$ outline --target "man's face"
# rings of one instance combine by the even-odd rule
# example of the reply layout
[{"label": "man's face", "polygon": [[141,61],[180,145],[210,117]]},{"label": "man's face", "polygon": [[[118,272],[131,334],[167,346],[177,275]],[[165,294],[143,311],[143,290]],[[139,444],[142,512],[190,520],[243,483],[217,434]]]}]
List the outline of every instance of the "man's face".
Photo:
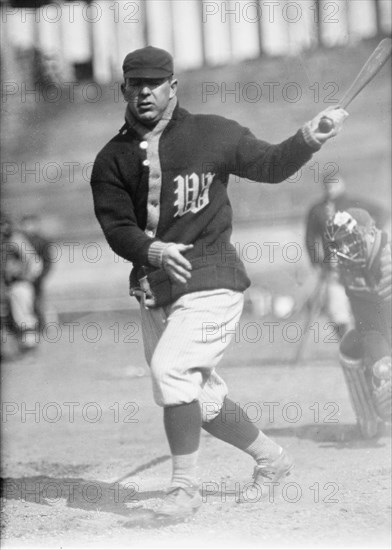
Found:
[{"label": "man's face", "polygon": [[177,80],[169,78],[151,79],[126,78],[124,84],[122,84],[122,90],[124,97],[128,104],[131,112],[140,122],[148,126],[152,126],[160,120],[172,97],[176,94],[177,84]]},{"label": "man's face", "polygon": [[331,178],[331,180],[329,180],[325,181],[323,185],[324,185],[325,194],[328,199],[334,199],[344,192],[345,188],[345,186],[343,180],[339,179],[335,179]]}]

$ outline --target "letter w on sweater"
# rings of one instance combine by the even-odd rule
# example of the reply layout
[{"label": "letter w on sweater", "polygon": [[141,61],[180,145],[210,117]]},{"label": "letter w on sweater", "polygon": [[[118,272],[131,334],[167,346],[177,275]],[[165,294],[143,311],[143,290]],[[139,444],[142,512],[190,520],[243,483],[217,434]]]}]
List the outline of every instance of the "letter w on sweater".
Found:
[{"label": "letter w on sweater", "polygon": [[196,213],[209,204],[209,189],[213,181],[215,175],[210,172],[206,174],[202,173],[200,176],[193,172],[192,174],[183,176],[180,175],[173,179],[177,186],[175,192],[177,196],[176,202],[174,204],[178,207],[174,217],[178,217],[182,216],[188,212]]}]

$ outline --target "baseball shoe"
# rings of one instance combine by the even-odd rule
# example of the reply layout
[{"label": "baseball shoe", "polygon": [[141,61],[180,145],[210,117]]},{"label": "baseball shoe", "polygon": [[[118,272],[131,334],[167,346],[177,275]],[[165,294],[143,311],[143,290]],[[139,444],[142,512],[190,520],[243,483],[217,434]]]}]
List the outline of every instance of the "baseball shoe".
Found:
[{"label": "baseball shoe", "polygon": [[266,483],[276,483],[284,477],[289,475],[294,464],[292,458],[286,453],[282,451],[281,455],[273,461],[269,461],[266,458],[264,463],[259,463],[254,467],[252,483],[247,484],[241,494],[237,496],[236,501],[238,504],[247,503],[254,503],[260,501],[266,501],[270,494],[269,490],[264,493],[263,484]]},{"label": "baseball shoe", "polygon": [[202,503],[198,487],[193,486],[191,487],[172,487],[168,489],[164,501],[155,513],[158,520],[162,520],[166,519],[175,520],[181,520],[190,516],[195,513]]},{"label": "baseball shoe", "polygon": [[294,465],[293,459],[283,450],[281,454],[276,460],[270,462],[267,460],[263,463],[259,463],[255,466],[253,474],[253,484],[261,485],[264,481],[273,482],[277,482],[284,477],[289,475]]}]

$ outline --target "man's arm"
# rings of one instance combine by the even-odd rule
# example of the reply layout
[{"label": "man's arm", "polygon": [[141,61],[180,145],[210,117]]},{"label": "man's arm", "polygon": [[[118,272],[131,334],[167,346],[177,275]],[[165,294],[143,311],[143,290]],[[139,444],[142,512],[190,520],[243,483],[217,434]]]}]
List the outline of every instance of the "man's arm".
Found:
[{"label": "man's arm", "polygon": [[[235,175],[256,181],[267,183],[280,183],[297,172],[327,140],[337,135],[347,114],[343,109],[327,110],[318,114],[315,118],[304,125],[295,135],[276,145],[257,139],[248,129],[244,129],[237,147],[235,164],[230,171]],[[318,121],[327,113],[334,118],[335,128],[326,134],[318,132]]]},{"label": "man's arm", "polygon": [[238,145],[237,151],[236,164],[232,171],[235,175],[255,181],[267,183],[280,183],[298,171],[302,165],[309,161],[315,151],[320,149],[321,145],[316,148],[310,147],[305,141],[301,131],[279,144],[273,145],[258,139],[248,130],[243,135]]},{"label": "man's arm", "polygon": [[391,301],[392,291],[392,269],[391,248],[391,244],[388,242],[383,248],[381,252],[380,263],[380,279],[376,289],[375,289],[379,298],[385,301]]},{"label": "man's arm", "polygon": [[98,157],[94,164],[91,181],[95,213],[108,243],[116,254],[133,263],[140,265],[148,264],[148,250],[154,239],[148,237],[138,225],[134,209],[134,205],[130,195],[127,191],[118,175],[110,164],[110,159],[107,163],[104,158]]},{"label": "man's arm", "polygon": [[109,244],[116,254],[137,265],[148,265],[164,269],[173,282],[185,284],[191,275],[191,264],[182,254],[191,249],[194,245],[188,245],[163,242],[153,238],[149,238],[138,225],[132,200],[115,170],[110,167],[110,160],[105,162],[104,158],[98,157],[94,165],[91,180],[95,213]]}]

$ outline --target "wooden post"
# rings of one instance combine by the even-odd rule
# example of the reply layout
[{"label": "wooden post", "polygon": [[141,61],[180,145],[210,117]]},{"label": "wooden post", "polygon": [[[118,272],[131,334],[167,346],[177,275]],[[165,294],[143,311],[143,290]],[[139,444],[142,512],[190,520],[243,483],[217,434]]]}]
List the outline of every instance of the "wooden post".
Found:
[{"label": "wooden post", "polygon": [[322,0],[314,0],[315,20],[316,30],[317,42],[318,46],[323,46],[324,44],[323,40],[322,27],[322,15],[321,4]]},{"label": "wooden post", "polygon": [[198,24],[200,25],[201,37],[201,49],[203,66],[207,65],[206,49],[205,40],[205,30],[203,18],[203,0],[200,0],[197,5],[198,5],[199,13]]},{"label": "wooden post", "polygon": [[258,21],[257,30],[258,42],[259,52],[259,56],[262,56],[264,52],[263,49],[263,33],[261,21],[261,17],[259,23]]},{"label": "wooden post", "polygon": [[140,3],[140,9],[142,21],[143,28],[143,32],[144,46],[148,46],[150,38],[149,33],[149,29],[148,22],[146,5],[144,1],[143,1],[141,2]]},{"label": "wooden post", "polygon": [[169,0],[169,11],[170,17],[169,15],[170,21],[170,36],[171,50],[173,54],[173,57],[176,58],[176,52],[175,48],[176,44],[175,45],[174,26],[174,19],[175,15],[174,13],[173,2]]},{"label": "wooden post", "polygon": [[379,36],[384,34],[382,27],[382,16],[381,9],[380,0],[374,0],[374,6],[376,17],[377,35]]}]

